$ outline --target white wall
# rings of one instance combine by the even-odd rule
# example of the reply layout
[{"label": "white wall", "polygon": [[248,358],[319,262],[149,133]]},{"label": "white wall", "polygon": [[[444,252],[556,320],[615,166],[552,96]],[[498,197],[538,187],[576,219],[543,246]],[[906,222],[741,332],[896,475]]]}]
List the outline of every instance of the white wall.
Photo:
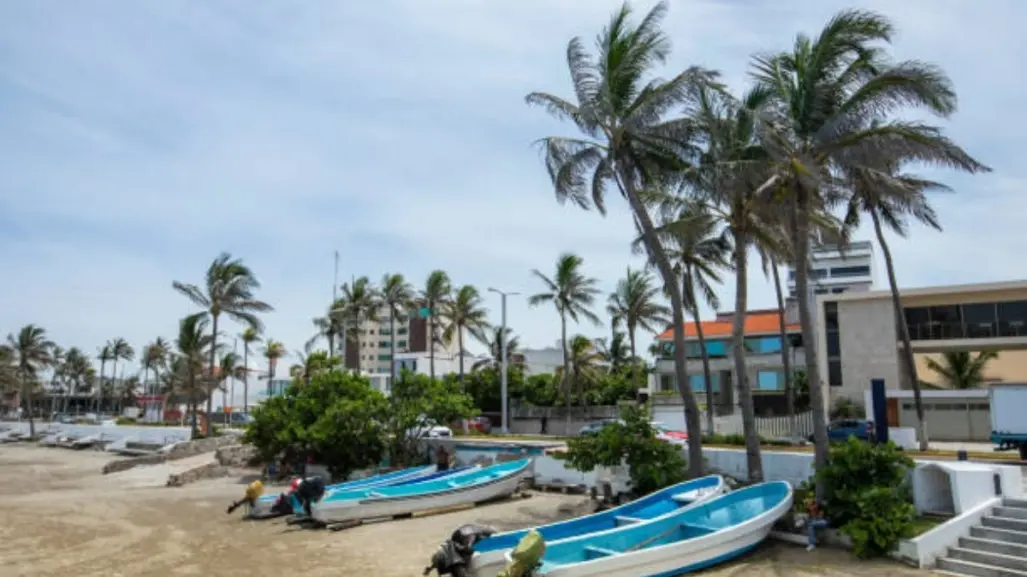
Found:
[{"label": "white wall", "polygon": [[[165,445],[190,440],[192,430],[188,427],[148,427],[126,426],[81,425],[36,423],[37,434],[44,431],[58,432],[72,436],[82,437],[92,435],[103,435],[104,439],[116,440],[127,439],[141,442]],[[29,427],[27,421],[17,423],[5,423],[13,429],[28,433]]]}]

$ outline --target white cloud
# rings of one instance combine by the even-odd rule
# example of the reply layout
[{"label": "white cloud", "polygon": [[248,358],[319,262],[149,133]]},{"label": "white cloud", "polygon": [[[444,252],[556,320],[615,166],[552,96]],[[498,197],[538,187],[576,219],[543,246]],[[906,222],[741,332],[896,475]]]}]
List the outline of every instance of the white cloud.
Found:
[{"label": "white cloud", "polygon": [[[570,36],[593,38],[620,2],[563,0],[503,2],[389,0],[373,3],[303,4],[224,2],[131,3],[91,0],[71,4],[41,1],[0,6],[0,245],[5,282],[0,285],[0,329],[13,330],[29,321],[44,325],[59,342],[92,350],[108,338],[123,336],[139,347],[158,335],[170,337],[189,304],[170,289],[172,279],[198,282],[208,262],[223,249],[242,257],[261,275],[263,297],[278,308],[267,318],[268,334],[298,349],[311,333],[310,318],[322,311],[331,293],[333,249],[342,252],[342,278],[401,270],[419,285],[432,268],[445,268],[458,281],[530,293],[539,288],[527,272],[533,267],[548,271],[560,252],[577,251],[608,291],[630,261],[631,227],[622,200],[611,197],[608,218],[557,205],[532,140],[571,129],[522,104],[530,90],[569,93],[563,53]],[[961,110],[948,125],[952,135],[997,171],[974,178],[943,176],[958,192],[936,200],[946,233],[914,229],[910,240],[891,243],[903,285],[994,280],[1018,276],[1014,264],[1027,247],[1018,225],[1026,207],[1019,193],[1027,179],[1018,159],[1027,129],[1017,110],[1027,93],[1016,70],[1026,46],[1020,29],[1027,7],[1013,0],[973,4],[952,0],[748,2],[672,1],[666,28],[676,46],[667,74],[692,63],[717,68],[736,89],[745,83],[749,54],[787,47],[799,31],[815,34],[832,12],[855,5],[887,12],[897,23],[896,57],[936,61],[952,75],[961,96]],[[556,315],[512,299],[509,320],[528,345],[545,346],[559,338]],[[773,292],[753,266],[750,306],[773,306]],[[730,307],[735,285],[727,281],[719,294]],[[488,294],[497,320],[499,298]]]}]

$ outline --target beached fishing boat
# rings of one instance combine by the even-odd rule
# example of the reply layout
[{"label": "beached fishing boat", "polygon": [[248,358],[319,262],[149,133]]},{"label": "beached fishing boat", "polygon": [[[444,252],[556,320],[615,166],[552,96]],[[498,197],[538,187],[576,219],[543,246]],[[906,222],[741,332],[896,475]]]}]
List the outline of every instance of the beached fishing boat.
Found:
[{"label": "beached fishing boat", "polygon": [[[721,475],[710,475],[671,486],[626,504],[599,513],[535,528],[547,543],[609,530],[623,526],[651,522],[706,502],[724,493],[727,487]],[[530,530],[526,529],[496,534],[473,545],[475,552],[469,568],[471,574],[477,577],[495,577],[507,563],[506,553],[513,549]]]},{"label": "beached fishing boat", "polygon": [[339,492],[328,495],[312,505],[313,518],[325,524],[338,524],[369,519],[404,515],[428,510],[487,501],[511,494],[516,490],[522,477],[528,471],[532,459],[523,459],[463,472],[453,476],[405,485]]},{"label": "beached fishing boat", "polygon": [[[413,481],[426,478],[436,473],[436,468],[433,464],[428,466],[415,467],[336,484],[326,487],[326,496],[332,492],[369,488]],[[259,517],[268,515],[280,495],[278,494],[260,496],[251,508],[250,516]]]},{"label": "beached fishing boat", "polygon": [[766,538],[775,522],[788,512],[792,505],[792,488],[787,482],[779,481],[755,485],[719,496],[704,503],[646,523],[635,523],[597,533],[548,543],[537,574],[544,577],[669,577],[693,572],[737,557],[755,548]]}]

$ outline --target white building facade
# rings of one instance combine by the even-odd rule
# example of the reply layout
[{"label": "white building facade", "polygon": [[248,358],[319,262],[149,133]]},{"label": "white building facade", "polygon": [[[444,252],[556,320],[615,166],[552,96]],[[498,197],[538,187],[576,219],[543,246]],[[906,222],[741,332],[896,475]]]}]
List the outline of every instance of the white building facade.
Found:
[{"label": "white building facade", "polygon": [[[839,294],[850,292],[866,292],[872,290],[874,284],[874,265],[873,244],[869,241],[853,241],[843,251],[835,244],[820,243],[811,247],[809,278],[814,295]],[[795,268],[789,267],[787,274],[787,283],[790,297],[795,298]]]}]

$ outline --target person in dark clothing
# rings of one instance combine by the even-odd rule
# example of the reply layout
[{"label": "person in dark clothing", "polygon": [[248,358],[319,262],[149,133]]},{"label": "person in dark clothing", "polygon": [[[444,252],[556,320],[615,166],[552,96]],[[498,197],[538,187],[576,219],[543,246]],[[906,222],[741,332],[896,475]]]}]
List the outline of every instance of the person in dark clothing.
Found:
[{"label": "person in dark clothing", "polygon": [[294,493],[295,496],[300,503],[307,517],[312,517],[311,504],[321,499],[325,493],[325,481],[320,476],[304,477],[298,485]]},{"label": "person in dark clothing", "polygon": [[540,420],[541,422],[541,427],[540,434],[543,435],[547,434],[547,430],[548,418],[546,413],[543,414]]},{"label": "person in dark clothing", "polygon": [[450,455],[446,450],[444,445],[440,444],[439,445],[436,451],[436,466],[438,471],[447,471],[450,467]]}]

